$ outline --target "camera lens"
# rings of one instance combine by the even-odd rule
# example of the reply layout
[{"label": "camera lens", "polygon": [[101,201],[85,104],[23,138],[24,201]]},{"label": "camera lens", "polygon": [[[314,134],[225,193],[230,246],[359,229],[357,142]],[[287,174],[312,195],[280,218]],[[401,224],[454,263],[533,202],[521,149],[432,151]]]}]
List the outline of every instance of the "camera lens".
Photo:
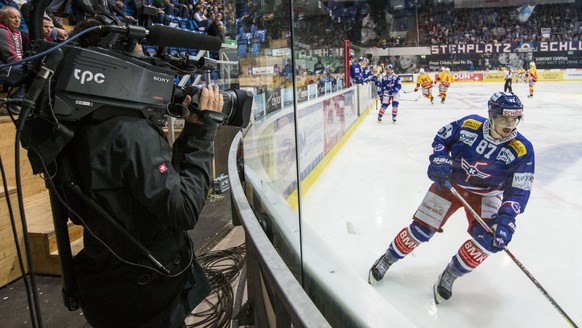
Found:
[{"label": "camera lens", "polygon": [[252,107],[253,96],[250,92],[238,89],[229,89],[220,93],[223,95],[224,103],[222,112],[228,116],[228,121],[226,124],[232,126],[246,128],[248,125]]},{"label": "camera lens", "polygon": [[[227,116],[227,120],[225,124],[232,126],[244,128],[248,126],[252,105],[253,98],[251,93],[247,91],[236,89],[229,89],[221,92],[224,102],[221,112]],[[190,114],[190,110],[181,105],[186,95],[192,95],[192,101],[190,106],[198,110],[200,93],[198,88],[190,87],[186,89],[176,88],[174,94],[173,103],[168,107],[167,111],[168,115],[175,117],[184,117]]]}]

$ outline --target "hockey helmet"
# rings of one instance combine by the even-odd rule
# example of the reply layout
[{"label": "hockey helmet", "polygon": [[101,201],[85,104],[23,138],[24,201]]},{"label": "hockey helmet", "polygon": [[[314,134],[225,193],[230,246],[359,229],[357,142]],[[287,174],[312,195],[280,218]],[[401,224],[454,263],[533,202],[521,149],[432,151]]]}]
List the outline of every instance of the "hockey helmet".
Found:
[{"label": "hockey helmet", "polygon": [[393,65],[392,64],[388,64],[385,68],[391,70],[393,70]]},{"label": "hockey helmet", "polygon": [[450,72],[450,68],[448,67],[444,69],[448,72]]},{"label": "hockey helmet", "polygon": [[489,117],[491,120],[495,119],[498,115],[504,116],[521,118],[523,113],[523,106],[519,98],[512,93],[501,92],[499,91],[493,94],[488,102],[488,109]]},{"label": "hockey helmet", "polygon": [[533,62],[530,62],[530,66],[535,67],[536,66],[535,62],[531,61]]},{"label": "hockey helmet", "polygon": [[424,68],[420,68],[419,70],[419,74],[421,74],[425,73],[425,72]]}]

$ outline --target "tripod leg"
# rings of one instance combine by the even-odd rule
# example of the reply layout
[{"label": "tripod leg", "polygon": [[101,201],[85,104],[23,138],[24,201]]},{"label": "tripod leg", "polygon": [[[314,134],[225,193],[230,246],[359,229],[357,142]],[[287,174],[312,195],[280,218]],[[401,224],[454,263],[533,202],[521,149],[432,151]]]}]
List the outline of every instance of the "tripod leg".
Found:
[{"label": "tripod leg", "polygon": [[73,271],[72,262],[73,259],[68,230],[68,216],[66,211],[61,202],[60,197],[55,190],[49,188],[49,192],[56,238],[62,274],[63,287],[62,291],[64,304],[71,311],[77,310],[79,306],[76,296],[76,284]]}]

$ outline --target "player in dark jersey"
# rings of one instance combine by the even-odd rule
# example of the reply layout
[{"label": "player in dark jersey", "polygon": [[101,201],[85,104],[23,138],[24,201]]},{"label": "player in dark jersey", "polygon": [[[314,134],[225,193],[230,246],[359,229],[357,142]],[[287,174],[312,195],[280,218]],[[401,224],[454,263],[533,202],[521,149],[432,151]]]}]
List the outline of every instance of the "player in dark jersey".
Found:
[{"label": "player in dark jersey", "polygon": [[522,118],[523,106],[518,97],[511,93],[495,92],[488,102],[488,118],[477,115],[470,115],[448,124],[441,128],[436,135],[432,144],[433,152],[429,157],[428,177],[434,182],[429,189],[413,217],[413,222],[398,233],[386,251],[373,265],[369,274],[369,282],[381,280],[390,266],[407,255],[422,243],[429,241],[433,235],[443,227],[449,217],[464,205],[444,186],[450,183],[454,186],[495,233],[489,234],[467,210],[468,231],[472,237],[463,243],[433,287],[436,303],[450,298],[452,294],[452,286],[455,279],[475,269],[491,254],[502,250],[511,240],[516,228],[516,216],[524,211],[530,196],[534,175],[534,150],[532,145],[524,136],[515,130]]}]

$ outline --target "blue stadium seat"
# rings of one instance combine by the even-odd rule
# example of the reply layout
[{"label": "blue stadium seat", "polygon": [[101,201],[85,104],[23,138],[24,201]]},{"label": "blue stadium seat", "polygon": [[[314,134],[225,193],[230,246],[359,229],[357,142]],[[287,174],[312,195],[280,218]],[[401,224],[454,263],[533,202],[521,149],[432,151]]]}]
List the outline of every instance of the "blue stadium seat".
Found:
[{"label": "blue stadium seat", "polygon": [[187,18],[181,18],[180,16],[179,21],[179,27],[182,29],[190,29],[189,23],[189,19]]},{"label": "blue stadium seat", "polygon": [[252,42],[255,43],[255,42],[264,43],[266,40],[266,30],[256,30],[252,35]]}]

